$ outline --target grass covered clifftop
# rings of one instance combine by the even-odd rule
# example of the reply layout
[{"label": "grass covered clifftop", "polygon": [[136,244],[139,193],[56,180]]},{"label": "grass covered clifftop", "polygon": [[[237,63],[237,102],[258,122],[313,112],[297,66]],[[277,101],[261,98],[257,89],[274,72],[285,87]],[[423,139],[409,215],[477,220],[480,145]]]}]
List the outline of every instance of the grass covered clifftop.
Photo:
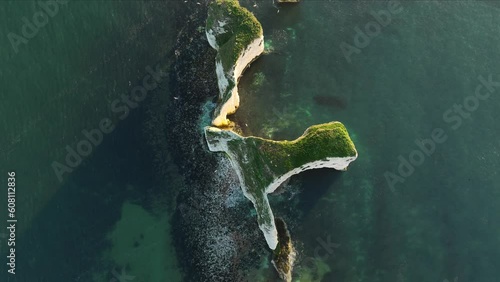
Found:
[{"label": "grass covered clifftop", "polygon": [[257,38],[263,36],[263,30],[261,24],[252,13],[245,8],[240,6],[238,0],[215,0],[210,4],[206,24],[206,32],[215,38],[216,46],[211,46],[219,51],[220,59],[225,70],[229,70],[236,62],[238,58],[248,45]]},{"label": "grass covered clifftop", "polygon": [[228,152],[230,156],[234,155],[241,166],[245,170],[245,174],[252,175],[252,179],[247,179],[246,183],[261,187],[267,185],[278,176],[285,174],[293,169],[298,168],[315,161],[327,160],[329,158],[341,158],[355,156],[357,155],[355,147],[344,125],[339,122],[330,122],[309,127],[302,136],[292,141],[285,140],[281,141],[276,141],[253,136],[247,137],[242,137],[234,133],[225,136],[224,132],[228,133],[228,131],[216,131],[210,128],[206,130],[206,138],[210,147],[219,151],[217,147],[222,138],[226,144],[222,151]]},{"label": "grass covered clifftop", "polygon": [[260,138],[256,138],[255,142],[262,154],[267,160],[269,165],[275,173],[282,174],[308,163],[315,161],[333,157],[347,157],[356,155],[356,151],[353,143],[350,138],[346,129],[342,123],[338,122],[332,122],[324,124],[315,125],[308,128],[301,137],[292,141],[277,141]]},{"label": "grass covered clifftop", "polygon": [[207,143],[211,151],[221,151],[227,153],[238,176],[245,196],[252,201],[256,209],[259,226],[263,232],[270,248],[275,249],[278,242],[277,233],[273,215],[266,195],[272,193],[280,184],[293,175],[309,169],[324,168],[334,168],[338,170],[345,170],[349,164],[357,158],[357,151],[344,125],[339,122],[331,122],[309,127],[302,136],[292,141],[275,141],[253,136],[243,137],[229,130],[224,130],[212,127],[206,127],[205,132]]}]

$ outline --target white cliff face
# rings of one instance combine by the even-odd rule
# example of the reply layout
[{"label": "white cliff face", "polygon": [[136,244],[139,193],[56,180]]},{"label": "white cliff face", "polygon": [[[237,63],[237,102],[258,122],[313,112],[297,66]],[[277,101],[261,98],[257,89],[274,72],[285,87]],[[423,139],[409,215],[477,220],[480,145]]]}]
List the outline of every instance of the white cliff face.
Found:
[{"label": "white cliff face", "polygon": [[[269,213],[272,219],[272,223],[264,226],[259,226],[263,232],[267,242],[270,249],[274,250],[276,248],[278,241],[278,233],[275,225],[274,218],[271,208],[268,201],[267,194],[273,193],[281,184],[294,175],[310,169],[327,168],[333,168],[337,170],[346,170],[349,164],[356,159],[358,155],[350,157],[338,157],[328,158],[325,160],[321,160],[308,163],[300,167],[294,169],[276,178],[265,190],[266,194],[265,196],[266,208],[265,212]],[[240,177],[240,182],[242,181]]]},{"label": "white cliff face", "polygon": [[241,139],[242,137],[232,131],[219,129],[219,128],[207,126],[205,129],[205,134],[206,138],[205,139],[207,143],[209,150],[213,152],[228,152],[229,150],[227,142],[232,140]]},{"label": "white cliff face", "polygon": [[301,172],[312,169],[325,168],[333,168],[337,170],[346,170],[349,164],[353,161],[358,157],[357,152],[355,156],[347,157],[336,157],[328,158],[325,160],[321,160],[312,162],[305,164],[300,167],[296,168],[281,176],[275,179],[266,189],[267,194],[273,193],[280,185],[292,176]]},{"label": "white cliff face", "polygon": [[206,32],[206,36],[210,46],[214,49],[217,50],[219,49],[219,47],[216,41],[216,37],[213,30],[211,29],[207,31]]},{"label": "white cliff face", "polygon": [[[220,92],[221,93],[226,93],[227,89],[229,85],[229,82],[225,75],[223,67],[221,62],[220,61],[216,61],[216,72],[218,80],[218,85]],[[221,94],[218,95],[222,98],[222,94]]]},{"label": "white cliff face", "polygon": [[235,65],[234,70],[234,76],[235,82],[241,76],[243,72],[251,62],[263,53],[264,49],[264,38],[262,34],[261,36],[257,38],[249,44],[245,50],[241,53]]},{"label": "white cliff face", "polygon": [[[268,224],[263,224],[259,226],[263,232],[266,239],[268,245],[270,249],[274,250],[277,246],[278,242],[278,233],[276,228],[273,214],[270,206],[268,201],[267,194],[273,193],[281,184],[292,176],[299,173],[310,169],[325,168],[333,168],[337,170],[346,170],[349,164],[357,158],[357,153],[356,156],[351,157],[337,158],[329,158],[325,161],[323,160],[311,162],[304,165],[300,167],[294,169],[276,178],[270,185],[266,187],[265,192],[265,210],[261,212],[271,215],[270,216],[273,220]],[[240,183],[242,180],[240,177]],[[254,201],[254,206],[256,207]]]},{"label": "white cliff face", "polygon": [[[263,53],[264,49],[264,37],[260,36],[250,43],[241,53],[232,69],[228,70],[224,70],[220,61],[220,59],[216,59],[216,68],[219,87],[219,98],[225,100],[226,96],[229,95],[229,97],[225,103],[216,109],[214,115],[214,119],[212,123],[215,126],[222,126],[227,124],[227,114],[233,114],[239,106],[238,83],[239,78],[250,63]],[[232,89],[227,89],[230,79],[234,85]],[[210,32],[210,30],[207,34],[207,39]],[[210,44],[213,48],[212,43]]]},{"label": "white cliff face", "polygon": [[205,138],[210,151],[215,152],[226,152],[229,156],[233,169],[235,170],[239,180],[242,191],[246,198],[252,202],[257,212],[262,217],[274,219],[269,222],[259,223],[259,227],[263,233],[269,247],[273,250],[277,247],[278,241],[278,233],[275,225],[274,218],[267,196],[265,194],[261,197],[261,201],[260,209],[257,205],[257,199],[251,194],[249,189],[245,182],[243,175],[243,171],[238,162],[238,158],[228,147],[227,142],[233,140],[246,138],[239,135],[231,131],[223,130],[213,127],[205,127],[205,135],[209,134],[211,136],[218,136],[216,137]]},{"label": "white cliff face", "polygon": [[206,36],[209,43],[212,48],[217,50],[220,48],[219,47],[216,40],[216,36],[220,35],[227,32],[224,28],[224,27],[227,23],[227,21],[222,21],[218,20],[216,25],[215,25],[210,29],[205,31],[206,35]]}]

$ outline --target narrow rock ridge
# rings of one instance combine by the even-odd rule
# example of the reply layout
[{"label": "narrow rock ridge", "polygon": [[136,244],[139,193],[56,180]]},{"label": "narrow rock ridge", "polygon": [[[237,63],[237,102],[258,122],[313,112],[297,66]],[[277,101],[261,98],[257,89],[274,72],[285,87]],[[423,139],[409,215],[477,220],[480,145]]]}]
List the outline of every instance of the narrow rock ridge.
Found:
[{"label": "narrow rock ridge", "polygon": [[320,160],[308,163],[300,167],[298,167],[279,177],[272,183],[266,188],[266,193],[268,194],[272,193],[284,182],[292,176],[300,173],[307,170],[313,169],[328,168],[332,168],[338,170],[345,171],[351,162],[357,158],[357,152],[356,155],[351,157],[337,157],[327,158],[324,160]]}]

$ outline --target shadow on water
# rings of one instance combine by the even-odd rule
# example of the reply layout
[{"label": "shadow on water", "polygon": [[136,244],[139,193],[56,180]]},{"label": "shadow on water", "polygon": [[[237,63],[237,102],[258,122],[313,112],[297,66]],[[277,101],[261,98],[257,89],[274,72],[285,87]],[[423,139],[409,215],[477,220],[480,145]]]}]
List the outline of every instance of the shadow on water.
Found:
[{"label": "shadow on water", "polygon": [[324,197],[327,192],[332,185],[334,185],[341,176],[341,172],[331,169],[323,168],[325,169],[316,169],[303,172],[297,176],[302,183],[302,187],[301,192],[299,195],[299,202],[298,207],[306,214],[311,211],[321,198]]},{"label": "shadow on water", "polygon": [[124,202],[128,200],[142,205],[152,184],[151,154],[142,148],[146,148],[140,134],[141,118],[136,117],[141,114],[134,111],[124,124],[119,124],[111,134],[105,135],[101,144],[95,148],[93,154],[82,162],[73,173],[65,175],[66,181],[33,221],[31,227],[19,239],[18,250],[20,258],[18,268],[22,270],[21,280],[8,280],[12,281],[90,281],[89,269],[96,267],[103,273],[110,273],[114,266],[97,263],[103,251],[111,246],[107,236],[121,216],[121,209]]}]

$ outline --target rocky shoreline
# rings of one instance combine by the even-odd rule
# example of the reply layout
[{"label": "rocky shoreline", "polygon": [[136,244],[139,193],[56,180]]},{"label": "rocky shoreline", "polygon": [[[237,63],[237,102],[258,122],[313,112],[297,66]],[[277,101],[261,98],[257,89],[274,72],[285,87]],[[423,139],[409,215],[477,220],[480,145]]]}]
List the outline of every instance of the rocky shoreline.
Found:
[{"label": "rocky shoreline", "polygon": [[240,77],[248,66],[264,52],[264,39],[262,26],[255,16],[246,9],[240,6],[239,1],[235,0],[215,0],[209,5],[208,16],[206,26],[206,35],[208,42],[213,49],[217,50],[217,55],[215,59],[216,65],[216,71],[219,89],[219,100],[213,115],[212,126],[225,127],[230,125],[227,115],[235,113],[239,106],[240,100],[238,92],[238,82]]},{"label": "rocky shoreline", "polygon": [[[168,105],[166,126],[168,147],[184,179],[184,187],[177,198],[177,208],[172,220],[174,241],[180,264],[185,274],[185,281],[246,281],[248,269],[257,268],[265,252],[265,245],[261,242],[256,222],[247,219],[249,209],[246,201],[238,201],[238,194],[233,192],[238,189],[237,179],[226,158],[208,151],[200,127],[200,118],[203,114],[204,105],[214,99],[218,90],[213,61],[216,52],[209,46],[204,31],[199,29],[205,25],[208,3],[195,3],[187,2],[179,14],[184,15],[176,19],[183,27],[178,36],[175,49],[176,59],[170,70],[170,93],[175,99]],[[231,197],[237,198],[233,203],[227,203]]]},{"label": "rocky shoreline", "polygon": [[[276,141],[253,137],[241,138],[226,137],[233,131],[213,128],[209,124],[216,124],[229,125],[225,116],[237,108],[237,104],[228,102],[237,96],[237,75],[263,51],[262,29],[259,22],[235,1],[221,2],[186,4],[186,18],[180,20],[185,24],[178,36],[175,51],[176,60],[171,68],[170,91],[175,100],[170,103],[168,112],[169,148],[184,178],[184,187],[177,198],[177,209],[173,218],[174,236],[181,266],[185,271],[187,281],[259,281],[255,276],[249,275],[249,269],[258,269],[264,260],[262,256],[270,257],[270,253],[265,247],[257,230],[263,230],[269,249],[276,250],[274,264],[281,278],[290,281],[294,258],[293,244],[284,222],[280,220],[280,237],[283,241],[278,242],[278,231],[266,196],[292,175],[305,170],[323,167],[343,169],[358,156],[344,126],[338,122],[311,126],[299,139],[292,141]],[[253,203],[257,213],[257,223],[248,202],[244,201],[243,194]],[[221,111],[220,105],[232,107],[227,111]],[[214,121],[209,118],[215,107]],[[220,72],[221,65],[230,72]],[[227,154],[213,153],[208,151],[222,151]],[[230,26],[237,30],[221,30]],[[204,32],[205,22],[209,30]],[[216,65],[212,64],[216,56]]]}]

